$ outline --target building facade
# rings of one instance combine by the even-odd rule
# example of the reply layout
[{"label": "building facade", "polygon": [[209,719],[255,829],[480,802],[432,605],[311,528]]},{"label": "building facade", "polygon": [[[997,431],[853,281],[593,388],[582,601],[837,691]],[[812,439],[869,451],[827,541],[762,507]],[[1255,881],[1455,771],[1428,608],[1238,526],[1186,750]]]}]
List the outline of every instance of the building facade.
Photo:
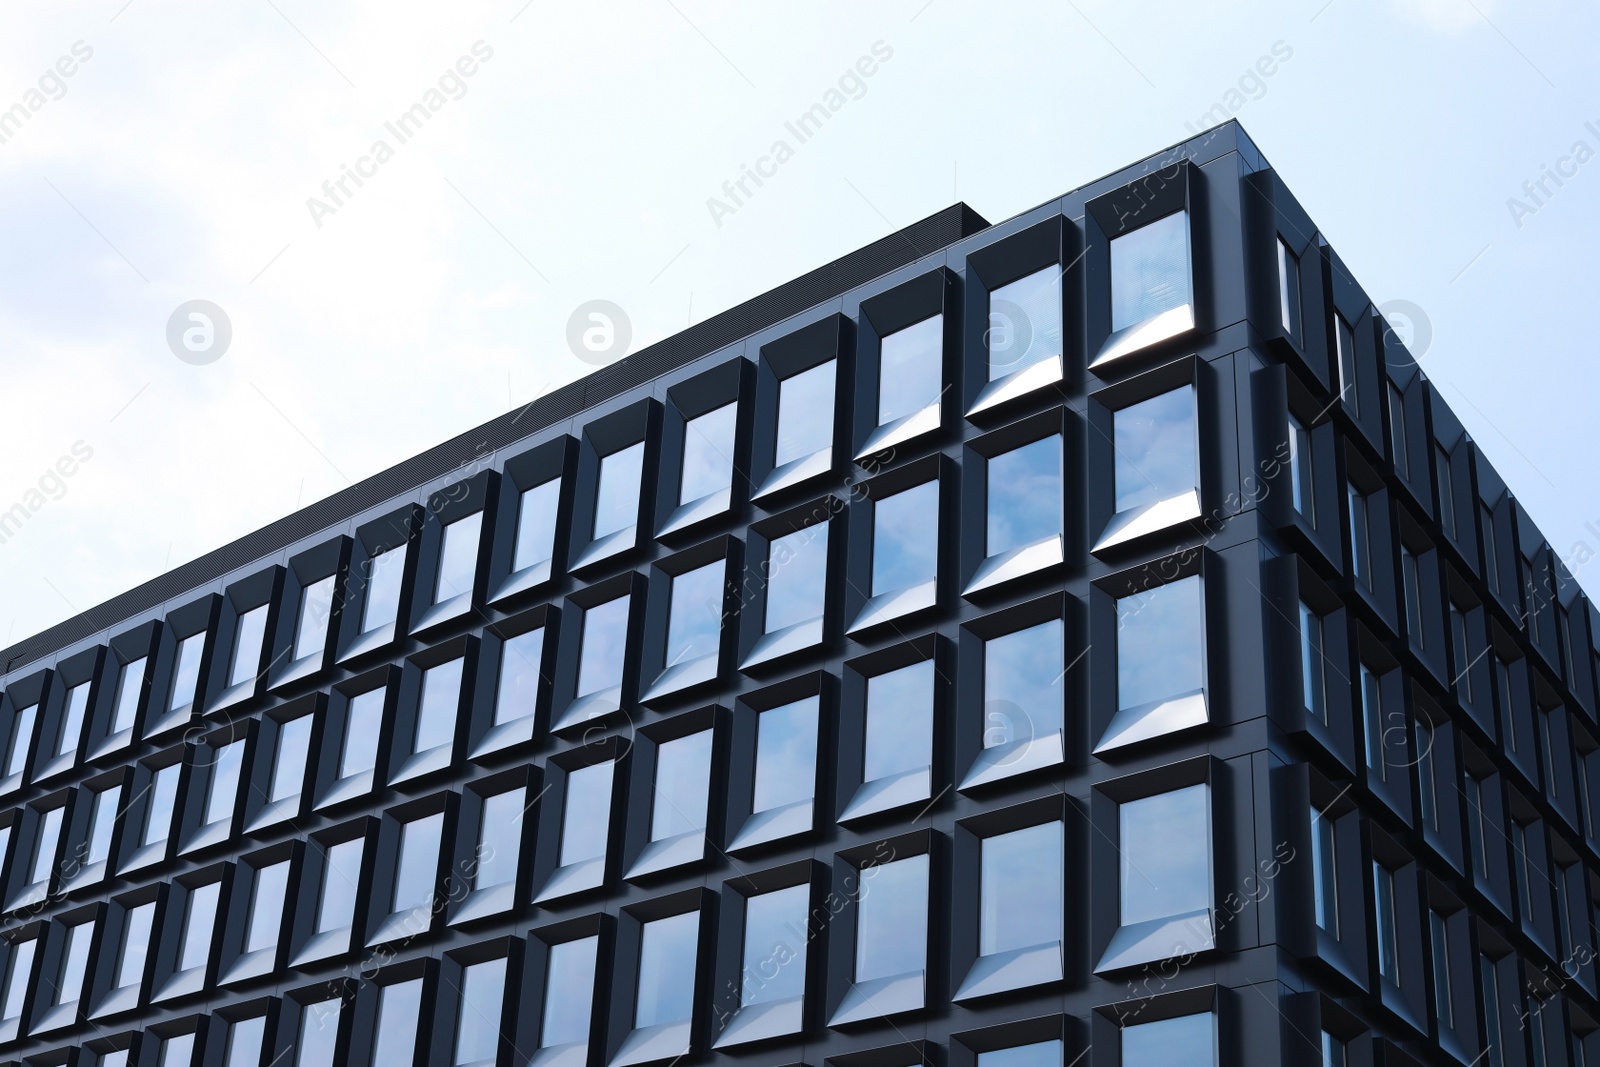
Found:
[{"label": "building facade", "polygon": [[79,1067],[758,1064],[977,1067],[1476,1064],[1517,1067],[1600,1065],[1595,923],[1600,922],[1600,756],[1594,607],[1254,144],[1232,122],[996,226],[959,204],[0,653],[0,1062]]}]

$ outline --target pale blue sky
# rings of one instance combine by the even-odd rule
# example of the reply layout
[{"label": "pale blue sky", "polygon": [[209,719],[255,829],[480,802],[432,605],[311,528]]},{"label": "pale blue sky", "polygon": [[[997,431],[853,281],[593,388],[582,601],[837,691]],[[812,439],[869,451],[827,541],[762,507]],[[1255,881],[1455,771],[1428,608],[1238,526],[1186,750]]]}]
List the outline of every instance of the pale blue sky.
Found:
[{"label": "pale blue sky", "polygon": [[[950,0],[761,5],[692,0],[597,3],[314,4],[306,0],[95,0],[0,9],[0,113],[16,104],[81,41],[70,78],[44,80],[46,101],[0,144],[0,377],[5,382],[0,502],[46,501],[0,548],[0,646],[15,641],[591,370],[566,348],[567,319],[581,302],[603,297],[628,311],[635,350],[961,199],[998,221],[1188,136],[1227,101],[1376,302],[1406,300],[1425,310],[1434,336],[1422,364],[1563,555],[1581,540],[1600,552],[1600,481],[1590,457],[1598,395],[1589,318],[1600,237],[1600,160],[1585,163],[1532,214],[1515,220],[1506,201],[1583,141],[1600,151],[1600,95],[1593,57],[1600,15],[1591,5],[1470,0],[976,4]],[[845,106],[730,215],[706,205],[877,46],[875,65]],[[234,327],[231,349],[208,367],[181,363],[166,346],[166,321],[178,304],[201,297],[224,307]],[[473,74],[446,76],[438,112],[403,144],[387,128],[465,58]],[[315,221],[306,201],[358,163],[370,176]],[[45,475],[78,441],[93,454],[58,483]],[[1271,78],[1245,77],[1277,47]],[[362,163],[380,137],[394,156]]]}]

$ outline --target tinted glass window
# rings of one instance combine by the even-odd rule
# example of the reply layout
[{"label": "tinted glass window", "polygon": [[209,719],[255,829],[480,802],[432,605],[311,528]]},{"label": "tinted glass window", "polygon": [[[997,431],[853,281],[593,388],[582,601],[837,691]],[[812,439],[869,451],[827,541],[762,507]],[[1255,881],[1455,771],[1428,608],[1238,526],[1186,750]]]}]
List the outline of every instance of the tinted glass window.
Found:
[{"label": "tinted glass window", "polygon": [[741,998],[742,1007],[802,997],[804,991],[807,912],[811,895],[807,884],[750,897],[746,903]]},{"label": "tinted glass window", "polygon": [[475,882],[476,889],[481,889],[513,883],[517,876],[523,821],[525,790],[517,789],[485,797],[483,801]]},{"label": "tinted glass window", "polygon": [[463,659],[457,658],[424,670],[422,674],[418,713],[413,751],[424,752],[451,744],[454,739],[463,673]]},{"label": "tinted glass window", "polygon": [[926,660],[889,672],[868,678],[863,780],[867,782],[931,766],[934,675],[933,661]]},{"label": "tinted glass window", "polygon": [[1117,237],[1111,241],[1112,331],[1119,331],[1191,302],[1189,241],[1187,212],[1180,211]]},{"label": "tinted glass window", "polygon": [[7,1021],[20,1018],[31,978],[32,967],[37,946],[37,940],[31,939],[16,943],[11,947],[3,1006],[0,1010],[0,1018]]},{"label": "tinted glass window", "polygon": [[540,1047],[546,1047],[584,1042],[590,1034],[598,942],[597,936],[551,945],[548,956],[541,1027]]},{"label": "tinted glass window", "polygon": [[567,777],[560,851],[560,865],[564,866],[604,856],[606,852],[614,770],[614,762],[607,761],[570,771]]},{"label": "tinted glass window", "polygon": [[306,1005],[302,1010],[296,1067],[335,1067],[341,1002],[336,998]]},{"label": "tinted glass window", "polygon": [[178,645],[169,710],[176,710],[193,702],[198,682],[200,666],[206,634],[202,631],[182,639]]},{"label": "tinted glass window", "polygon": [[1204,681],[1203,658],[1203,602],[1200,576],[1193,576],[1120,599],[1117,604],[1118,624],[1117,647],[1119,707],[1130,708],[1186,694],[1202,688]]},{"label": "tinted glass window", "polygon": [[233,1022],[228,1027],[228,1038],[225,1067],[260,1067],[265,1036],[265,1016],[255,1016]]},{"label": "tinted glass window", "polygon": [[159,1067],[191,1067],[194,1056],[195,1034],[191,1032],[172,1036],[161,1040],[160,1062]]},{"label": "tinted glass window", "polygon": [[121,795],[121,786],[113,786],[95,795],[86,845],[84,852],[84,863],[95,864],[107,860],[110,854],[112,835],[115,826]]},{"label": "tinted glass window", "polygon": [[7,776],[20,775],[26,768],[28,759],[31,753],[33,727],[37,712],[37,704],[16,711],[13,721],[7,761]]},{"label": "tinted glass window", "polygon": [[441,535],[440,557],[434,596],[435,602],[442,602],[458,595],[471,593],[474,585],[483,512],[474,512],[444,526]]},{"label": "tinted glass window", "polygon": [[443,814],[439,813],[403,824],[402,828],[391,911],[397,913],[408,909],[429,906],[433,902],[438,870],[439,851],[443,826]]},{"label": "tinted glass window", "polygon": [[502,647],[494,721],[498,725],[535,715],[543,647],[544,628],[540,627],[508,639]]},{"label": "tinted glass window", "polygon": [[538,485],[523,492],[520,497],[516,542],[513,567],[516,572],[552,558],[554,537],[557,521],[560,481],[556,479]]},{"label": "tinted glass window", "polygon": [[577,695],[583,696],[619,686],[622,681],[627,633],[629,597],[625,595],[616,599],[587,609],[583,615],[580,662]]},{"label": "tinted glass window", "polygon": [[215,751],[210,774],[210,786],[206,811],[206,825],[228,821],[233,817],[244,753],[245,740],[241,739],[223,746]]},{"label": "tinted glass window", "polygon": [[86,682],[72,687],[65,698],[65,710],[58,744],[57,755],[65,755],[74,754],[81,739],[83,727],[87,711],[91,686]]},{"label": "tinted glass window", "polygon": [[1063,629],[1060,620],[1051,621],[988,640],[984,646],[984,744],[986,748],[1047,736],[1062,729]]},{"label": "tinted glass window", "polygon": [[1062,439],[1058,436],[1051,436],[987,459],[987,506],[986,555],[996,555],[1058,535],[1062,529]]},{"label": "tinted glass window", "polygon": [[645,923],[641,932],[639,979],[634,1019],[635,1028],[689,1020],[692,1016],[699,921],[699,912],[689,912]]},{"label": "tinted glass window", "polygon": [[363,609],[362,633],[367,633],[393,622],[397,619],[406,550],[404,544],[372,556],[367,562],[367,592]]},{"label": "tinted glass window", "polygon": [[943,318],[941,313],[886,336],[881,340],[878,425],[885,425],[915,413],[938,401],[942,388]]},{"label": "tinted glass window", "polygon": [[142,692],[147,662],[147,658],[140,658],[124,665],[121,670],[117,692],[116,705],[111,728],[111,733],[118,733],[130,729],[134,724],[137,714],[138,703]]},{"label": "tinted glass window", "polygon": [[382,987],[371,1062],[371,1067],[402,1067],[414,1062],[417,1040],[417,1025],[422,1012],[422,979],[419,978]]},{"label": "tinted glass window", "polygon": [[765,631],[770,633],[822,616],[824,612],[828,532],[827,523],[819,523],[771,541],[766,575]]},{"label": "tinted glass window", "polygon": [[246,953],[276,947],[281,927],[284,903],[288,895],[290,864],[288,860],[256,870],[245,949]]},{"label": "tinted glass window", "polygon": [[1114,412],[1116,511],[1120,513],[1176,497],[1199,486],[1194,393],[1192,386],[1185,386]]},{"label": "tinted glass window", "polygon": [[48,881],[53,873],[59,846],[65,809],[60,806],[41,813],[38,826],[30,882],[36,884]]},{"label": "tinted glass window", "polygon": [[599,483],[596,500],[592,539],[598,539],[632,526],[636,523],[639,509],[644,443],[640,442],[601,458]]},{"label": "tinted glass window", "polygon": [[343,751],[341,757],[340,778],[371,771],[375,766],[384,708],[386,689],[379,688],[353,696],[349,701]]},{"label": "tinted glass window", "polygon": [[1215,1063],[1215,1036],[1214,1015],[1205,1013],[1128,1026],[1122,1029],[1122,1067],[1212,1067]]},{"label": "tinted glass window", "polygon": [[811,697],[760,713],[758,727],[753,812],[760,812],[812,799],[815,786],[819,699]]},{"label": "tinted glass window", "polygon": [[836,366],[832,360],[808,369],[781,381],[779,387],[779,409],[774,467],[780,467],[830,447],[832,442]]},{"label": "tinted glass window", "polygon": [[329,575],[306,586],[302,593],[299,619],[295,642],[294,659],[298,660],[323,652],[335,591],[336,575]]},{"label": "tinted glass window", "polygon": [[710,784],[713,734],[710,729],[662,743],[657,749],[655,786],[652,813],[651,840],[662,840],[705,828]]},{"label": "tinted glass window", "polygon": [[855,966],[855,979],[858,983],[918,972],[926,969],[928,912],[928,856],[920,855],[873,866],[861,873],[862,890],[859,896]]},{"label": "tinted glass window", "polygon": [[307,714],[280,724],[277,733],[277,749],[275,754],[272,785],[269,800],[275,802],[298,795],[302,787],[314,720],[312,715]]},{"label": "tinted glass window", "polygon": [[1280,316],[1284,330],[1291,336],[1299,338],[1302,334],[1300,290],[1300,261],[1281,238],[1278,245]]},{"label": "tinted glass window", "polygon": [[667,665],[671,666],[716,653],[718,649],[723,603],[725,560],[718,560],[710,564],[675,576],[671,579],[671,602],[667,646]]},{"label": "tinted glass window", "polygon": [[66,946],[61,967],[61,977],[53,997],[55,1004],[60,1005],[78,1000],[82,993],[89,952],[94,938],[95,925],[93,920],[68,928]]},{"label": "tinted glass window", "polygon": [[1050,822],[986,838],[981,842],[980,931],[979,955],[988,955],[1061,941],[1063,924],[1063,830],[1060,822]]},{"label": "tinted glass window", "polygon": [[129,909],[125,915],[121,954],[117,971],[116,984],[119,989],[137,985],[142,982],[156,906],[154,901]]},{"label": "tinted glass window", "polygon": [[216,925],[217,908],[220,896],[221,882],[212,882],[192,888],[188,895],[183,937],[178,963],[178,971],[185,971],[205,965],[209,955],[213,930]]},{"label": "tinted glass window", "polygon": [[242,614],[238,618],[233,660],[229,680],[229,686],[236,686],[255,678],[260,665],[268,611],[267,605],[261,605]]},{"label": "tinted glass window", "polygon": [[987,333],[989,362],[988,377],[992,382],[1033,364],[1062,354],[1061,279],[1062,270],[1058,264],[1052,265],[997,288],[990,293],[989,328]]},{"label": "tinted glass window", "polygon": [[142,844],[148,846],[167,839],[170,833],[181,768],[181,764],[174,763],[153,771],[145,822],[145,830]]},{"label": "tinted glass window", "polygon": [[1062,1060],[1062,1043],[1058,1041],[1047,1041],[980,1053],[977,1059],[978,1067],[1060,1067]]},{"label": "tinted glass window", "polygon": [[1308,605],[1301,601],[1299,605],[1300,635],[1301,639],[1302,695],[1305,708],[1324,724],[1328,723],[1323,655],[1323,619]]},{"label": "tinted glass window", "polygon": [[322,901],[317,910],[317,930],[319,934],[349,926],[356,916],[356,895],[361,884],[361,858],[362,840],[358,837],[329,846],[326,861],[327,865],[322,874]]},{"label": "tinted glass window", "polygon": [[1290,472],[1292,502],[1294,509],[1311,522],[1315,523],[1314,491],[1313,472],[1310,434],[1298,420],[1291,415],[1288,420],[1289,435],[1288,440],[1289,449],[1288,464]]},{"label": "tinted glass window", "polygon": [[1335,823],[1333,818],[1313,806],[1310,811],[1312,832],[1312,858],[1314,889],[1315,917],[1317,924],[1337,937],[1339,932],[1338,913],[1338,876]]},{"label": "tinted glass window", "polygon": [[454,1064],[493,1063],[498,1053],[500,1026],[505,987],[506,959],[498,958],[467,966],[463,971],[455,1048]]},{"label": "tinted glass window", "polygon": [[938,481],[925,483],[876,500],[873,506],[873,534],[872,595],[878,595],[915,586],[936,579],[938,536]]},{"label": "tinted glass window", "polygon": [[733,457],[737,410],[737,403],[730,403],[689,420],[685,425],[683,463],[680,485],[679,503],[690,503],[731,487],[733,474]]},{"label": "tinted glass window", "polygon": [[1124,925],[1187,914],[1207,909],[1211,902],[1209,786],[1199,784],[1121,804],[1119,815],[1122,868],[1121,920]]}]

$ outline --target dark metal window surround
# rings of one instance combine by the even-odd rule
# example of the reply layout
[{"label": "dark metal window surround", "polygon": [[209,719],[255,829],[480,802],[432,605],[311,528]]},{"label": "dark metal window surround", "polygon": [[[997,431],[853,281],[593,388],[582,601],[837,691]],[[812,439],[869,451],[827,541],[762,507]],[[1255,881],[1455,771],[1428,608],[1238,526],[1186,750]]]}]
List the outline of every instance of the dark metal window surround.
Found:
[{"label": "dark metal window surround", "polygon": [[460,462],[418,461],[357,488],[322,525],[184,568],[128,610],[76,622],[0,660],[0,1060],[40,1065],[639,1065],[741,1058],[845,1067],[1482,1062],[1568,1067],[1600,1058],[1594,922],[1600,911],[1600,756],[1595,609],[1279,178],[1232,123],[993,228],[964,222],[931,247],[875,246],[879,267],[827,268],[719,321],[716,344],[638,356],[497,427]]}]

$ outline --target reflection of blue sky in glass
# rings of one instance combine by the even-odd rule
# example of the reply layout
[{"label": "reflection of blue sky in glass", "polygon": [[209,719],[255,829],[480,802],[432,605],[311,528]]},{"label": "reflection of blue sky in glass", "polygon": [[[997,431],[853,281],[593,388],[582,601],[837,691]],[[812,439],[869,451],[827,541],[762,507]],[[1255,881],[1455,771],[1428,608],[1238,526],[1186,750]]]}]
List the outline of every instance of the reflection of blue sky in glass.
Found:
[{"label": "reflection of blue sky in glass", "polygon": [[189,890],[187,909],[177,967],[180,972],[204,966],[207,961],[216,924],[216,916],[221,887],[220,881],[213,881]]},{"label": "reflection of blue sky in glass", "polygon": [[743,968],[741,975],[741,1006],[748,1006],[799,997],[804,993],[806,937],[809,885],[804,884],[748,898],[746,905]]},{"label": "reflection of blue sky in glass", "polygon": [[980,956],[1061,941],[1063,923],[1062,870],[1063,849],[1062,824],[1055,821],[982,839],[980,903]]},{"label": "reflection of blue sky in glass", "polygon": [[1114,415],[1116,509],[1118,513],[1180,495],[1199,486],[1193,386],[1185,386],[1119,410]]},{"label": "reflection of blue sky in glass", "polygon": [[883,337],[881,344],[878,424],[883,425],[920,411],[937,400],[942,389],[943,317],[939,314]]},{"label": "reflection of blue sky in glass", "polygon": [[177,655],[177,666],[174,673],[169,710],[175,710],[192,702],[195,696],[202,654],[206,637],[205,630],[181,639]]},{"label": "reflection of blue sky in glass", "polygon": [[765,632],[772,632],[824,615],[828,528],[827,523],[818,523],[772,541],[769,550],[765,612]]},{"label": "reflection of blue sky in glass", "polygon": [[[335,1067],[341,1001],[335,998],[306,1005],[302,1013],[298,1056],[295,1062],[300,1067]],[[190,1063],[192,1052],[168,1055],[168,1049],[164,1049],[162,1067],[168,1064],[185,1065]]]},{"label": "reflection of blue sky in glass", "polygon": [[857,921],[855,979],[858,983],[918,972],[926,969],[926,947],[928,916],[928,856],[924,854],[877,865],[862,872]]},{"label": "reflection of blue sky in glass", "polygon": [[460,698],[464,660],[457,658],[423,671],[413,752],[425,752],[452,742],[454,735]]},{"label": "reflection of blue sky in glass", "polygon": [[872,505],[872,596],[933,581],[939,566],[939,482],[923,483],[874,501]]},{"label": "reflection of blue sky in glass", "polygon": [[977,1060],[978,1067],[1061,1067],[1063,1046],[1060,1040],[1052,1040],[979,1053]]},{"label": "reflection of blue sky in glass", "polygon": [[580,697],[620,685],[622,680],[628,618],[629,596],[624,596],[587,609],[583,615],[579,673],[576,696]]},{"label": "reflection of blue sky in glass", "polygon": [[637,521],[640,500],[644,443],[640,442],[603,457],[600,462],[599,481],[596,499],[592,538],[598,539],[634,525]]},{"label": "reflection of blue sky in glass", "polygon": [[1121,921],[1123,925],[1192,913],[1210,907],[1211,898],[1209,786],[1199,784],[1123,803],[1119,810],[1121,866]]},{"label": "reflection of blue sky in glass", "polygon": [[139,694],[144,688],[145,656],[140,658],[122,665],[122,672],[117,680],[117,709],[111,720],[111,732],[115,734],[132,727],[134,718],[139,713]]},{"label": "reflection of blue sky in glass", "polygon": [[836,369],[835,361],[830,360],[782,380],[779,386],[779,407],[774,468],[779,467],[830,447],[832,442]]},{"label": "reflection of blue sky in glass", "polygon": [[147,846],[167,839],[170,833],[178,784],[182,768],[181,762],[165,766],[154,772],[150,789],[143,844]]},{"label": "reflection of blue sky in glass", "polygon": [[414,1061],[418,1021],[422,1015],[421,1002],[423,979],[417,978],[408,981],[395,983],[381,987],[379,1012],[374,1041],[373,1064],[405,1064]]},{"label": "reflection of blue sky in glass", "polygon": [[994,290],[990,294],[988,342],[989,380],[999,379],[1033,364],[1062,354],[1061,267],[1055,263]]},{"label": "reflection of blue sky in glass", "polygon": [[259,869],[256,873],[248,927],[244,947],[247,953],[275,946],[278,941],[291,864],[286,860]]},{"label": "reflection of blue sky in glass", "polygon": [[235,685],[254,677],[261,666],[261,643],[267,638],[267,605],[262,605],[238,616],[238,639],[234,644],[234,668],[227,678],[228,685]]},{"label": "reflection of blue sky in glass", "polygon": [[1122,1049],[1122,1067],[1213,1067],[1215,1059],[1214,1017],[1210,1012],[1127,1026],[1121,1031]]},{"label": "reflection of blue sky in glass", "polygon": [[403,824],[392,901],[392,912],[399,912],[412,908],[427,906],[433,903],[443,825],[443,813],[437,813]]},{"label": "reflection of blue sky in glass", "polygon": [[605,856],[613,786],[614,762],[606,761],[572,770],[567,775],[562,821],[559,863],[563,866]]},{"label": "reflection of blue sky in glass", "polygon": [[819,699],[813,696],[759,714],[754,790],[753,812],[760,812],[811,799],[815,788]]},{"label": "reflection of blue sky in glass", "polygon": [[53,872],[65,810],[65,806],[57,806],[46,811],[41,817],[34,847],[34,858],[30,878],[30,884],[39,884],[49,879]]},{"label": "reflection of blue sky in glass", "polygon": [[668,666],[716,653],[719,643],[723,600],[725,561],[719,559],[708,565],[674,576],[671,581],[671,601],[666,655]]},{"label": "reflection of blue sky in glass", "polygon": [[1122,598],[1117,603],[1117,669],[1119,708],[1130,708],[1194,691],[1203,687],[1203,621],[1201,579],[1197,574]]},{"label": "reflection of blue sky in glass", "polygon": [[363,839],[355,838],[330,845],[326,853],[322,892],[318,915],[317,932],[321,933],[351,925],[360,881],[363,852]]},{"label": "reflection of blue sky in glass", "polygon": [[641,932],[639,979],[634,1020],[636,1028],[689,1020],[692,1015],[699,923],[698,911],[679,914],[645,923]]},{"label": "reflection of blue sky in glass", "polygon": [[204,824],[210,825],[231,819],[238,791],[244,753],[245,739],[240,739],[216,749],[210,775],[211,779]]},{"label": "reflection of blue sky in glass", "polygon": [[478,890],[515,882],[518,868],[524,811],[526,807],[524,789],[515,789],[485,797],[482,806],[474,888]]},{"label": "reflection of blue sky in glass", "polygon": [[495,726],[534,715],[539,684],[544,628],[539,627],[506,640],[503,646],[494,716]]},{"label": "reflection of blue sky in glass", "polygon": [[[118,966],[116,987],[126,988],[142,981],[144,968],[148,953],[156,904],[152,901],[129,909],[125,915],[121,956]],[[32,941],[22,943],[16,951],[20,953],[22,946],[32,947]],[[8,1011],[5,1016],[12,1017],[12,1013]]]},{"label": "reflection of blue sky in glass", "polygon": [[1063,624],[1059,619],[989,639],[984,646],[984,748],[1046,736],[1063,729]]},{"label": "reflection of blue sky in glass", "polygon": [[553,540],[557,523],[560,481],[555,478],[521,493],[513,568],[515,572],[551,558],[553,551]]},{"label": "reflection of blue sky in glass", "polygon": [[362,634],[394,622],[397,616],[405,561],[406,546],[402,544],[371,557],[366,564],[367,589],[362,618]]},{"label": "reflection of blue sky in glass", "polygon": [[480,510],[449,523],[442,529],[440,555],[434,601],[441,602],[458,595],[470,593],[474,584],[483,514]]},{"label": "reflection of blue sky in glass", "polygon": [[82,733],[87,711],[91,687],[88,681],[70,688],[65,701],[66,708],[60,732],[57,755],[68,755],[76,752]]},{"label": "reflection of blue sky in glass", "polygon": [[111,786],[95,795],[86,851],[85,862],[91,864],[102,862],[109,857],[112,835],[116,820],[122,791],[121,786]]},{"label": "reflection of blue sky in glass", "polygon": [[269,801],[276,802],[298,794],[303,783],[312,730],[315,723],[315,716],[306,714],[279,725],[272,782]]},{"label": "reflection of blue sky in glass", "polygon": [[503,956],[467,966],[463,970],[454,1064],[494,1063],[498,1056],[507,962]]},{"label": "reflection of blue sky in glass", "polygon": [[710,729],[662,743],[657,749],[651,836],[652,842],[705,828],[709,793],[713,734]]},{"label": "reflection of blue sky in glass", "polygon": [[332,609],[337,575],[329,575],[305,587],[302,593],[300,614],[295,643],[294,657],[297,661],[322,650],[326,637],[328,624]]},{"label": "reflection of blue sky in glass", "polygon": [[729,403],[688,421],[685,426],[679,503],[691,503],[728,487],[732,484],[734,443],[737,409],[737,403]]},{"label": "reflection of blue sky in glass", "polygon": [[986,470],[988,503],[986,543],[986,554],[992,556],[1060,534],[1062,526],[1062,438],[1050,436],[987,459]]},{"label": "reflection of blue sky in glass", "polygon": [[1179,211],[1113,239],[1110,246],[1112,287],[1112,332],[1137,324],[1164,312],[1191,302],[1187,212]]},{"label": "reflection of blue sky in glass", "polygon": [[931,766],[934,671],[932,660],[927,660],[868,678],[863,781],[867,782]]},{"label": "reflection of blue sky in glass", "polygon": [[348,704],[347,721],[340,770],[341,779],[375,768],[378,741],[382,724],[386,690],[380,687],[351,697]]},{"label": "reflection of blue sky in glass", "polygon": [[549,949],[540,1042],[540,1048],[583,1042],[589,1038],[599,937],[592,936],[552,945]]}]

